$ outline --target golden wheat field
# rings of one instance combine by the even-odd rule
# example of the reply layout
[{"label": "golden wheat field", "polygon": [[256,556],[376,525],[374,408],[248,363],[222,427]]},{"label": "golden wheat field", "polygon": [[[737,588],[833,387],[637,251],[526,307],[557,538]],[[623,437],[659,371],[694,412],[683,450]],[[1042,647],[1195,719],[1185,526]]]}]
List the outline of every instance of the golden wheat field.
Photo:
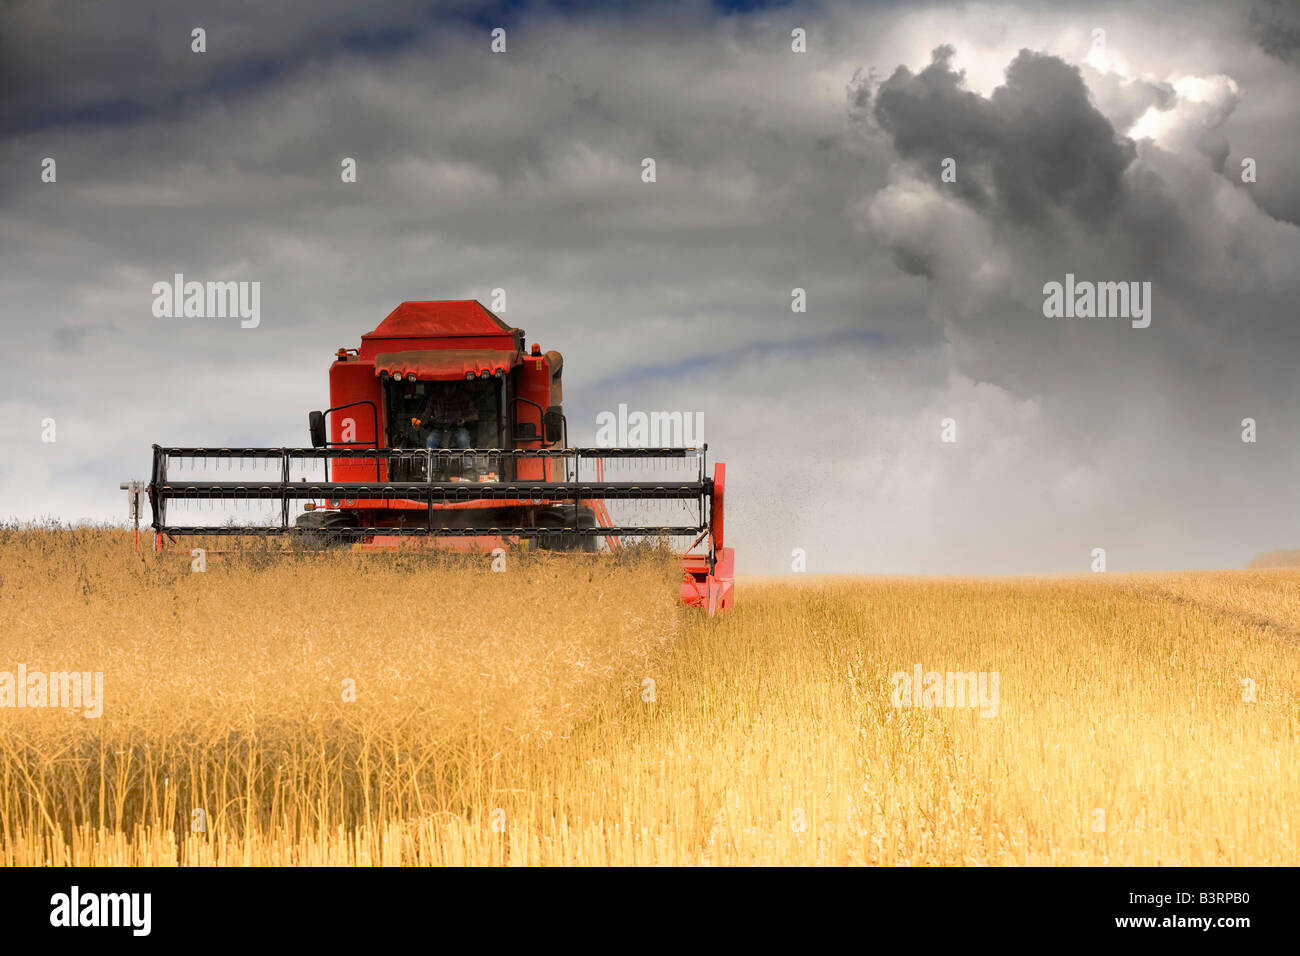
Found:
[{"label": "golden wheat field", "polygon": [[[485,560],[421,554],[284,557],[248,546],[194,574],[187,553],[136,556],[120,531],[0,530],[0,699],[4,673],[103,672],[102,713],[94,718],[68,707],[0,706],[0,861],[12,865],[559,865],[654,864],[1111,865],[1292,864],[1300,861],[1300,570],[1036,579],[742,579],[734,611],[713,620],[676,606],[674,564],[653,552],[612,560],[512,556],[505,573],[491,573]],[[916,671],[996,674],[996,715],[977,708],[897,706],[894,675]]]}]

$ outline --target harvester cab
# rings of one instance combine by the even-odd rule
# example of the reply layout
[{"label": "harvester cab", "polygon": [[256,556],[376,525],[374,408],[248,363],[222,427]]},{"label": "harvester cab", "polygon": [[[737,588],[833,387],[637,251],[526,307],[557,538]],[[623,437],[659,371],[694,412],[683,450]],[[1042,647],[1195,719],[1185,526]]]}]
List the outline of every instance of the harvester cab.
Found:
[{"label": "harvester cab", "polygon": [[[422,544],[451,550],[538,549],[592,553],[618,550],[629,539],[665,540],[683,554],[682,601],[713,613],[732,605],[733,553],[724,545],[722,508],[726,466],[718,462],[708,474],[707,448],[570,448],[563,408],[563,358],[559,352],[525,347],[524,332],[507,324],[476,301],[404,302],[354,348],[339,348],[330,369],[330,406],[307,416],[312,448],[204,448],[155,446],[149,494],[156,548],[182,535],[284,535],[311,549],[348,545],[364,552]],[[207,510],[214,516],[201,523],[169,521],[168,507]],[[242,523],[216,514],[231,505],[261,513]],[[242,481],[212,481],[209,470],[240,469]]]}]

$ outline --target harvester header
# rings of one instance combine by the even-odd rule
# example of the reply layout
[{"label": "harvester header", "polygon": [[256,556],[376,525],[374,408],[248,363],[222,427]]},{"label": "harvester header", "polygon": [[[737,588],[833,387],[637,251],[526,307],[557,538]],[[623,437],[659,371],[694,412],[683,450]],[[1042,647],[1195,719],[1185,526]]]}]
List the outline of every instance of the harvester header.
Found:
[{"label": "harvester header", "polygon": [[[707,448],[576,448],[568,445],[562,386],[564,362],[560,352],[525,347],[524,331],[508,325],[476,301],[404,302],[354,348],[338,348],[329,373],[330,407],[308,413],[311,448],[215,448],[154,446],[149,495],[156,548],[183,535],[284,535],[310,549],[344,546],[371,551],[423,545],[451,550],[538,549],[592,554],[620,549],[626,539],[650,538],[670,541],[683,555],[682,601],[714,612],[732,605],[734,552],[723,541],[724,464],[708,469]],[[258,512],[252,520],[235,521],[216,514],[232,507]],[[188,510],[182,521],[169,518],[171,505]],[[207,521],[196,520],[193,509],[212,513]],[[213,480],[224,470],[231,480]]]}]

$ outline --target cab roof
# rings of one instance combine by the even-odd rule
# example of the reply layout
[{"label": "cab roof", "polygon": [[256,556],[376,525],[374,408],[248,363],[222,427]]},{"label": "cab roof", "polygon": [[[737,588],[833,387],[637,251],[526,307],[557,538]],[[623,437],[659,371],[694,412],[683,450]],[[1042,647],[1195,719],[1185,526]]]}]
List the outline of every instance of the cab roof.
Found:
[{"label": "cab roof", "polygon": [[366,338],[402,338],[499,335],[514,333],[514,329],[476,300],[444,300],[440,301],[404,301],[384,319]]}]

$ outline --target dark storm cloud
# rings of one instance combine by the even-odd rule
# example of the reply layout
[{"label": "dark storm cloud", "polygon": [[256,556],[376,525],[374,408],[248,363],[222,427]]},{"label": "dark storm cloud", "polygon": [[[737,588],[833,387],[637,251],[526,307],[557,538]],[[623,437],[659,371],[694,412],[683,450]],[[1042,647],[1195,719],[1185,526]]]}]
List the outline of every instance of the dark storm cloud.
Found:
[{"label": "dark storm cloud", "polygon": [[1117,135],[1110,122],[1091,103],[1078,69],[1054,57],[1022,50],[1006,70],[1006,81],[988,100],[963,88],[963,75],[949,67],[954,48],[945,45],[935,49],[931,64],[915,75],[902,66],[876,92],[874,115],[880,127],[889,133],[900,156],[935,172],[946,157],[957,161],[956,193],[980,208],[986,205],[1013,224],[1045,225],[1052,210],[1061,210],[1093,228],[1105,225],[1124,202],[1123,172],[1137,154],[1132,143]]},{"label": "dark storm cloud", "polygon": [[[157,113],[181,109],[205,97],[255,89],[281,77],[300,60],[344,42],[352,26],[365,22],[365,15],[347,14],[344,4],[278,3],[275,8],[245,1],[215,5],[194,3],[85,4],[66,0],[40,4],[19,0],[6,6],[0,29],[0,126],[14,134],[65,126],[127,124]],[[208,34],[207,52],[191,53],[191,30],[201,26]],[[302,46],[285,44],[285,36],[305,27]],[[380,3],[374,16],[385,16]]]},{"label": "dark storm cloud", "polygon": [[1250,10],[1249,21],[1255,37],[1261,48],[1272,57],[1300,66],[1300,5],[1292,0],[1255,0]]},{"label": "dark storm cloud", "polygon": [[[984,303],[962,292],[964,323],[984,319],[1024,338],[1020,357],[1040,346],[1058,348],[1073,334],[1036,314],[1042,282],[1070,271],[1116,281],[1139,276],[1155,283],[1165,307],[1185,329],[1220,325],[1223,311],[1248,310],[1261,334],[1293,350],[1299,342],[1282,302],[1289,279],[1278,272],[1265,278],[1259,267],[1279,254],[1264,230],[1271,222],[1247,197],[1208,173],[1222,173],[1230,146],[1217,126],[1196,131],[1183,158],[1177,160],[1149,143],[1140,163],[1138,148],[1093,105],[1079,71],[1056,58],[1022,50],[1006,68],[1006,82],[984,97],[965,89],[962,75],[950,68],[951,48],[940,47],[921,74],[899,69],[874,93],[876,122],[934,197],[953,196],[969,207],[987,230],[990,248],[954,248],[944,232],[899,231],[888,242],[900,269],[932,279],[937,289],[952,289],[989,253],[1003,252],[1017,285],[990,291]],[[1238,216],[1254,220],[1257,228],[1239,238],[1224,235],[1225,223],[1198,198],[1207,190],[1238,206]],[[1015,363],[1021,370],[1001,369],[995,379],[1043,389],[1046,365]],[[1084,341],[1078,364],[1122,364],[1105,345]],[[1188,336],[1161,343],[1166,356],[1195,363],[1196,338]],[[966,356],[983,375],[1002,362],[996,353],[983,353],[973,341]],[[946,155],[957,159],[957,183],[940,183],[940,163]],[[1173,105],[1167,100],[1151,105],[1165,111]]]},{"label": "dark storm cloud", "polygon": [[[874,94],[874,120],[920,179],[963,200],[1025,265],[1039,264],[1041,271],[1067,267],[1071,261],[1109,262],[1114,271],[1135,270],[1163,283],[1166,291],[1182,287],[1212,298],[1228,289],[1234,298],[1255,290],[1261,282],[1233,282],[1205,261],[1206,250],[1221,244],[1222,223],[1191,199],[1209,183],[1225,194],[1221,183],[1204,175],[1206,169],[1221,173],[1231,146],[1218,124],[1197,130],[1188,144],[1204,160],[1173,162],[1156,145],[1145,146],[1148,162],[1138,163],[1139,149],[1094,106],[1079,70],[1054,57],[1022,50],[1005,69],[1005,82],[985,97],[965,89],[963,74],[950,68],[952,47],[936,48],[930,66],[916,75],[901,67]],[[930,275],[935,249],[907,241],[892,248],[915,273]],[[1168,111],[1176,98],[1170,88],[1139,79],[1124,85],[1141,89],[1155,110]],[[949,155],[957,160],[957,183],[940,183],[940,163]],[[1245,270],[1252,269],[1250,253],[1235,242],[1224,251]],[[1070,230],[1084,229],[1085,234],[1071,238]],[[1258,214],[1249,198],[1244,207]]]}]

